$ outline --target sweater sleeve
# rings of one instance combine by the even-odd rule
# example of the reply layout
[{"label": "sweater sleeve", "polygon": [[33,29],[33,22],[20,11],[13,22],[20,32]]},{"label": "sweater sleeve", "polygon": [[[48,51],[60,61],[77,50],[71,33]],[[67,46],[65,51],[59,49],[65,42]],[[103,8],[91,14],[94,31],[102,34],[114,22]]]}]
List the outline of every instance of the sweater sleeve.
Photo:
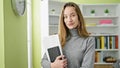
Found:
[{"label": "sweater sleeve", "polygon": [[80,68],[94,68],[94,64],[95,50],[95,38],[93,37],[89,37],[86,43],[87,47],[86,48],[86,52],[85,50],[84,55],[83,58],[84,56],[82,64]]},{"label": "sweater sleeve", "polygon": [[48,60],[46,53],[45,53],[42,59],[42,60],[41,64],[43,68],[50,68],[50,62]]}]

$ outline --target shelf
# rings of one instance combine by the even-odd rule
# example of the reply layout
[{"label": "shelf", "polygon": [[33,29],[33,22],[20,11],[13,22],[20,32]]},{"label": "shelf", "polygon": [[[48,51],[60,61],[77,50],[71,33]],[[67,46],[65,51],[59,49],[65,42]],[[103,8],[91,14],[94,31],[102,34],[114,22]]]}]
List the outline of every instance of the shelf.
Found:
[{"label": "shelf", "polygon": [[56,25],[49,25],[49,27],[58,27],[58,25],[54,24]]},{"label": "shelf", "polygon": [[[106,25],[97,25],[95,26],[85,26],[88,28],[98,28],[96,27],[101,28],[105,28],[103,27],[107,28],[110,27],[111,29],[111,27],[115,28],[116,27],[117,29],[118,25],[108,25],[110,26]],[[58,27],[58,25],[56,24],[54,25],[48,25],[51,27]]]},{"label": "shelf", "polygon": [[99,62],[97,63],[93,63],[96,64],[106,65],[110,64],[110,65],[114,63],[106,63],[102,62],[104,63]]},{"label": "shelf", "polygon": [[99,28],[103,27],[107,27],[105,28],[111,27],[109,28],[114,27],[118,27],[118,25],[98,25],[94,26],[86,26],[87,28],[94,27],[101,27]]},{"label": "shelf", "polygon": [[[118,16],[84,16],[84,18],[118,18]],[[58,16],[59,18],[60,14],[49,14],[49,16],[56,16],[57,17]]]},{"label": "shelf", "polygon": [[59,17],[61,15],[57,14],[49,14],[49,16],[54,16]]},{"label": "shelf", "polygon": [[118,16],[84,16],[84,18],[95,18],[93,19],[98,18],[118,18]]},{"label": "shelf", "polygon": [[115,36],[119,34],[106,34],[100,33],[102,34],[92,34],[89,36]]},{"label": "shelf", "polygon": [[89,6],[87,7],[92,6],[117,6],[119,4],[114,3],[112,4],[80,4],[83,6]]},{"label": "shelf", "polygon": [[60,4],[64,4],[65,2],[60,1],[56,0],[48,0],[51,4],[54,3]]},{"label": "shelf", "polygon": [[95,49],[95,51],[119,51],[119,49]]}]

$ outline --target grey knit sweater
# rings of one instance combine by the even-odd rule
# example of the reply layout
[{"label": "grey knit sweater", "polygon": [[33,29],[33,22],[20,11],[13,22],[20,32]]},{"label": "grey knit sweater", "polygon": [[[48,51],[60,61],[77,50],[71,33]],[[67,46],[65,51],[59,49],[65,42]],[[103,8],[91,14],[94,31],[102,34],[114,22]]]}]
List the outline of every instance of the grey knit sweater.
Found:
[{"label": "grey knit sweater", "polygon": [[[68,65],[67,68],[94,68],[94,60],[95,46],[95,41],[94,37],[83,38],[78,35],[77,29],[71,29],[73,30],[69,30],[71,34],[71,37],[66,39],[68,40],[67,41],[64,48],[63,49],[63,54],[66,56]],[[50,63],[47,58],[46,53],[42,59],[42,64],[43,68],[50,68]]]}]

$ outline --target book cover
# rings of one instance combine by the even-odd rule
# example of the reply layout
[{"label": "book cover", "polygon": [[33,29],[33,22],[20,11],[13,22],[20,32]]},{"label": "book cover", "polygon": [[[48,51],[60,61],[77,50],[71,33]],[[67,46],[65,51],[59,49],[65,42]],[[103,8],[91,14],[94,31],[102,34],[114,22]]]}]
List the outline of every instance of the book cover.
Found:
[{"label": "book cover", "polygon": [[56,58],[56,57],[61,55],[60,49],[57,45],[56,47],[48,48],[48,52],[49,56],[51,62],[54,62]]},{"label": "book cover", "polygon": [[[63,55],[62,50],[59,39],[58,35],[51,35],[46,37],[45,37],[43,41],[44,41],[43,44],[46,51],[47,56],[49,61],[52,62],[54,62],[57,56]],[[61,57],[61,59],[62,59],[62,58]]]}]

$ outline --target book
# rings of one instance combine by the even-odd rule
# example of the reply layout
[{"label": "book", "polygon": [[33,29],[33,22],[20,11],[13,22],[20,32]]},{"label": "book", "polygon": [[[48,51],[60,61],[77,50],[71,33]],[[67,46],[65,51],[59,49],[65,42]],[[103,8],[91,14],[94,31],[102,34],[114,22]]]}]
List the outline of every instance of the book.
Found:
[{"label": "book", "polygon": [[94,23],[86,23],[85,26],[96,26],[98,24]]},{"label": "book", "polygon": [[112,22],[112,20],[110,19],[103,19],[99,21],[99,24],[102,25],[113,25]]},{"label": "book", "polygon": [[[61,47],[58,35],[51,35],[46,37],[45,37],[43,41],[44,48],[45,48],[48,59],[50,62],[54,62],[56,58],[57,57],[64,54],[62,52],[62,47]],[[61,59],[62,59],[62,58],[61,57]]]},{"label": "book", "polygon": [[118,36],[114,35],[110,35],[112,36],[96,36],[95,39],[95,49],[118,49]]},{"label": "book", "polygon": [[118,36],[115,36],[115,48],[118,49],[119,48],[118,45]]},{"label": "book", "polygon": [[47,49],[49,56],[51,62],[54,62],[57,56],[60,56],[61,54],[59,46],[54,47],[50,48]]},{"label": "book", "polygon": [[102,36],[100,37],[101,43],[101,49],[104,49],[105,47],[105,43],[104,45],[105,41],[104,36]]}]

